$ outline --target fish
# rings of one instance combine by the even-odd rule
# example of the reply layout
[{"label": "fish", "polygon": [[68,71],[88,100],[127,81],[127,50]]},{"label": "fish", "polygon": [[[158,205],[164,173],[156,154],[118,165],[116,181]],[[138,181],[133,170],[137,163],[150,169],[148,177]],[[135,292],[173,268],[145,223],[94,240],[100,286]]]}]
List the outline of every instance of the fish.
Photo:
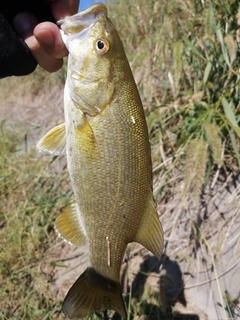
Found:
[{"label": "fish", "polygon": [[67,165],[73,193],[73,197],[70,204],[56,219],[55,228],[59,236],[77,247],[87,243],[89,259],[88,267],[79,277],[69,290],[63,302],[62,309],[63,314],[70,319],[79,319],[87,317],[97,311],[114,310],[126,319],[127,315],[125,303],[121,292],[120,277],[121,266],[127,245],[132,242],[138,242],[160,259],[163,248],[163,231],[157,211],[153,191],[151,152],[147,126],[144,111],[138,90],[122,42],[116,29],[108,16],[106,4],[97,3],[86,10],[64,18],[59,23],[63,40],[69,52],[67,74],[64,92],[64,116],[65,122],[50,130],[37,144],[37,150],[55,155],[66,153]]}]

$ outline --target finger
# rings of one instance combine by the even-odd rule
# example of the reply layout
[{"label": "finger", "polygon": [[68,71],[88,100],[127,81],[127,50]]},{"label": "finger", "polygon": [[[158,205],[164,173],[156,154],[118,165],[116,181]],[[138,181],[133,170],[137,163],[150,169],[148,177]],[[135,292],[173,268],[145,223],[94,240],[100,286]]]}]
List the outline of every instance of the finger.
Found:
[{"label": "finger", "polygon": [[31,36],[33,34],[33,30],[35,26],[36,26],[38,22],[35,16],[32,14],[28,12],[21,12],[15,16],[13,20],[13,24],[14,28],[20,37],[24,39],[27,37]]},{"label": "finger", "polygon": [[60,34],[59,29],[56,25],[50,22],[44,22],[37,25],[34,30],[34,35],[43,48],[53,57],[57,59],[62,58],[68,54],[67,48],[63,42]]},{"label": "finger", "polygon": [[63,64],[63,59],[57,59],[51,56],[39,43],[36,38],[33,35],[25,39],[26,44],[27,44],[31,51],[35,59],[42,68],[49,72],[55,72],[61,68]]},{"label": "finger", "polygon": [[52,1],[51,5],[52,9],[52,13],[55,19],[58,20],[62,19],[66,16],[70,16],[78,12],[79,4],[79,0],[54,0],[56,1]]}]

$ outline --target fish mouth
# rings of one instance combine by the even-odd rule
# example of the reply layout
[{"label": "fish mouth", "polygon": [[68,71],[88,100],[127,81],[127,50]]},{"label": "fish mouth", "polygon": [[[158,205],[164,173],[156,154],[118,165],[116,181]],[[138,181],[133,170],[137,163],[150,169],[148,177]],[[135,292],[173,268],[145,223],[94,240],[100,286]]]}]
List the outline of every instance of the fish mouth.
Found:
[{"label": "fish mouth", "polygon": [[108,15],[107,7],[102,3],[97,3],[85,10],[74,15],[65,17],[64,19],[57,21],[57,23],[65,33],[70,34],[77,33],[90,26],[99,17],[103,15]]}]

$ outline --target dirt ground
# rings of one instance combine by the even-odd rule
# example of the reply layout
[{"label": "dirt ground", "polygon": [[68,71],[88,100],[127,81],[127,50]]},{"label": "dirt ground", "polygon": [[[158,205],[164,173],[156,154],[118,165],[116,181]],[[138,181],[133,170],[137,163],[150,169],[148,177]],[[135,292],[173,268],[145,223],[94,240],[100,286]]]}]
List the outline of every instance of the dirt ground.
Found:
[{"label": "dirt ground", "polygon": [[[149,291],[155,292],[149,301],[149,305],[144,307],[145,311],[153,306],[155,301],[159,301],[167,313],[172,307],[182,315],[180,319],[208,319],[212,320],[231,319],[240,319],[240,307],[239,303],[240,289],[240,177],[229,172],[216,171],[198,204],[189,199],[185,203],[181,202],[180,196],[182,185],[181,175],[176,175],[175,190],[162,203],[158,203],[158,210],[165,234],[165,249],[161,261],[159,261],[139,245],[134,243],[123,261],[122,274],[123,291],[125,295],[131,286],[132,295],[136,300],[135,308],[139,308],[138,301],[143,300],[144,296],[150,296]],[[0,114],[0,120],[8,119],[7,125],[17,130],[21,128],[28,128],[28,145],[34,147],[39,139],[49,129],[63,121],[63,88],[56,87],[47,95],[42,96],[37,95],[31,100],[26,100],[25,94],[21,92],[15,97],[9,92],[7,97],[1,99]],[[59,241],[58,246],[61,257],[55,257],[64,259],[65,268],[56,268],[56,281],[50,288],[53,296],[57,299],[63,299],[71,285],[86,267],[88,258],[85,247],[76,248],[63,242]],[[154,191],[158,189],[159,178],[157,173],[154,178]],[[51,248],[48,254],[54,256],[55,248]],[[138,318],[150,319],[146,315]]]}]

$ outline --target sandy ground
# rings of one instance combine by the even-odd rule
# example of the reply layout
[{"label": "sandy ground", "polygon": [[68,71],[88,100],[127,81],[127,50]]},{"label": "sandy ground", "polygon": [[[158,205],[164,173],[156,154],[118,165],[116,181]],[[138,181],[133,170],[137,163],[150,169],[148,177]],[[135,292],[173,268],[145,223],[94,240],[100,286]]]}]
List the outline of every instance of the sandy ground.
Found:
[{"label": "sandy ground", "polygon": [[[176,189],[165,203],[158,203],[158,210],[165,234],[165,251],[160,262],[139,245],[133,244],[131,253],[125,259],[122,269],[122,278],[124,295],[132,287],[132,296],[139,302],[150,289],[155,292],[154,297],[155,301],[159,300],[167,312],[172,305],[182,314],[181,319],[208,319],[212,320],[231,319],[240,319],[240,305],[237,309],[227,305],[226,295],[232,300],[240,299],[240,215],[239,211],[240,187],[240,178],[231,174],[220,173],[213,188],[208,187],[200,203],[187,202],[187,205],[183,206],[179,198],[179,191],[183,185],[181,179],[176,178]],[[63,121],[63,88],[55,88],[47,95],[37,95],[30,100],[20,91],[18,95],[11,96],[11,90],[5,97],[1,97],[0,108],[0,120],[8,119],[7,125],[16,130],[28,127],[28,142],[30,146],[35,146],[40,137],[49,129]],[[62,252],[56,256],[56,260],[63,259],[66,268],[59,267],[55,269],[56,275],[56,281],[50,288],[53,296],[59,299],[63,299],[69,288],[86,267],[88,258],[85,247],[75,248],[59,240],[57,252]],[[50,248],[49,253],[54,257],[55,248]],[[191,221],[195,222],[201,232],[194,228]],[[155,179],[155,190],[157,189],[158,177],[156,174]],[[150,301],[148,308],[155,303]],[[148,273],[148,277],[144,276],[142,272]],[[140,319],[149,319],[146,315]]]}]

